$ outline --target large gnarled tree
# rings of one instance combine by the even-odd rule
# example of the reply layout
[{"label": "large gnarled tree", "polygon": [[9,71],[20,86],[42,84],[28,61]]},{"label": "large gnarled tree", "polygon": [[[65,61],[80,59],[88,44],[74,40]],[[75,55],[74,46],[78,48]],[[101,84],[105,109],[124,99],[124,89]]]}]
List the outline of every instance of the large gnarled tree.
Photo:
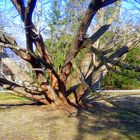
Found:
[{"label": "large gnarled tree", "polygon": [[[77,107],[84,106],[83,104],[85,95],[95,90],[98,82],[102,79],[109,69],[113,69],[114,65],[121,67],[125,69],[132,70],[138,72],[140,71],[140,67],[131,65],[120,61],[119,57],[120,58],[129,51],[132,47],[137,45],[140,39],[137,34],[132,37],[126,41],[122,41],[118,42],[112,37],[106,39],[104,43],[98,43],[103,34],[108,30],[116,16],[118,11],[119,11],[117,3],[120,0],[91,0],[83,18],[79,24],[79,28],[71,45],[67,52],[64,63],[59,72],[55,69],[54,63],[49,53],[47,48],[41,35],[34,24],[32,19],[37,0],[28,0],[26,5],[24,0],[11,0],[13,4],[17,10],[24,24],[26,39],[26,49],[21,49],[17,44],[15,39],[8,35],[4,33],[0,32],[0,45],[4,48],[9,48],[17,55],[29,63],[34,71],[36,75],[36,79],[34,81],[39,84],[34,84],[28,81],[31,86],[20,85],[3,78],[0,78],[0,86],[6,89],[12,90],[15,94],[29,98],[35,101],[40,102],[47,105],[50,104],[54,107],[67,107],[71,105]],[[94,17],[97,16],[102,20],[104,19],[104,13],[103,9],[110,5],[114,4],[115,3],[113,16],[111,19],[107,19],[105,25],[95,27],[94,34],[87,38],[86,35]],[[85,48],[90,52],[85,55],[81,64],[76,65],[75,61],[76,57],[80,51],[84,49]],[[71,75],[71,71],[76,71],[77,75],[75,79]],[[95,57],[96,56],[98,57],[98,62]]]}]

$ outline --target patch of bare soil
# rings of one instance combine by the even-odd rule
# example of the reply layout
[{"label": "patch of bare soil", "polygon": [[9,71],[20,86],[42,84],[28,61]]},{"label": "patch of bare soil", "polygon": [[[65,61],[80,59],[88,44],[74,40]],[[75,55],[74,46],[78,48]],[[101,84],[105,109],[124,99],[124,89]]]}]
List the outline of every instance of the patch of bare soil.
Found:
[{"label": "patch of bare soil", "polygon": [[[136,109],[139,107],[140,103],[139,97],[135,97],[138,98],[134,100],[134,95],[131,99],[126,97],[118,98],[112,97],[114,98],[107,98],[107,101],[103,100],[103,99],[89,103],[88,110],[84,110],[78,111],[75,117],[75,113],[71,114],[69,112],[62,110],[52,110],[44,106],[28,106],[12,107],[5,109],[0,109],[0,140],[140,140],[140,122],[139,109]],[[126,99],[130,102],[126,104]]]}]

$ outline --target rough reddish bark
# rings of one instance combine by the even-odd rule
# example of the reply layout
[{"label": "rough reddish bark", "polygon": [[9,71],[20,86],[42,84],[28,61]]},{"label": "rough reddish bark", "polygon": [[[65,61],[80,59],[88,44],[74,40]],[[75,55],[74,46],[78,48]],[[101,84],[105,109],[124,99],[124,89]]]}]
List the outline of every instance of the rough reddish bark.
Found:
[{"label": "rough reddish bark", "polygon": [[[99,9],[109,5],[117,1],[118,0],[91,0],[91,1],[83,18],[71,47],[67,53],[64,64],[61,69],[60,75],[56,70],[50,55],[40,33],[38,33],[36,28],[32,20],[32,16],[37,0],[28,0],[26,7],[23,0],[11,0],[20,15],[25,27],[26,39],[26,49],[20,49],[17,45],[16,41],[8,35],[4,34],[0,37],[0,45],[5,48],[9,48],[13,51],[20,57],[26,61],[31,64],[32,67],[35,71],[36,77],[36,81],[40,84],[38,85],[39,89],[35,91],[26,87],[16,84],[5,79],[0,78],[0,86],[14,91],[19,94],[31,99],[41,102],[47,105],[48,104],[54,105],[56,107],[60,106],[65,108],[70,105],[76,107],[82,105],[82,98],[88,90],[92,92],[92,87],[97,81],[101,79],[101,74],[104,75],[107,71],[107,66],[102,61],[95,67],[91,70],[88,75],[84,75],[84,73],[82,70],[78,73],[81,74],[81,79],[79,80],[77,85],[73,85],[67,90],[67,84],[70,74],[70,72],[73,66],[73,61],[76,57],[79,51],[86,47],[92,46],[108,29],[110,26],[110,24],[102,26],[98,31],[89,38],[85,38],[85,36],[93,18],[96,14]],[[127,67],[120,62],[118,63],[117,59],[129,50],[125,49],[127,48],[120,49],[115,52],[109,57],[104,57],[103,52],[93,48],[91,52],[95,54],[99,54],[101,57],[98,59],[105,59],[107,64],[111,66],[116,65],[123,66]],[[37,51],[39,55],[36,55],[33,49],[33,43]],[[132,45],[135,43],[139,42],[139,39],[134,42],[130,43],[126,46]],[[47,72],[49,77],[50,81],[45,77],[45,72]],[[74,100],[68,96],[71,94],[74,94]],[[140,68],[133,67],[138,71]],[[128,69],[128,64],[127,66]]]}]

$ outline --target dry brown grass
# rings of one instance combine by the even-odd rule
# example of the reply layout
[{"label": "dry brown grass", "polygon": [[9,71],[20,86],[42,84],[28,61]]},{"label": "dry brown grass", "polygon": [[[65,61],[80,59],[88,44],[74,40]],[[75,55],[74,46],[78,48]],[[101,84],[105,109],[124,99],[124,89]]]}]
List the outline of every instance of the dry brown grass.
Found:
[{"label": "dry brown grass", "polygon": [[[0,140],[140,140],[140,111],[138,108],[140,105],[140,98],[137,96],[124,96],[117,98],[110,98],[111,103],[103,100],[100,100],[89,105],[89,110],[85,110],[79,111],[76,117],[71,117],[74,115],[69,114],[69,112],[62,110],[53,110],[45,106],[36,106],[38,105],[30,106],[15,106],[8,108],[0,109]],[[129,103],[124,102],[128,101]],[[116,104],[114,105],[112,103]]]}]

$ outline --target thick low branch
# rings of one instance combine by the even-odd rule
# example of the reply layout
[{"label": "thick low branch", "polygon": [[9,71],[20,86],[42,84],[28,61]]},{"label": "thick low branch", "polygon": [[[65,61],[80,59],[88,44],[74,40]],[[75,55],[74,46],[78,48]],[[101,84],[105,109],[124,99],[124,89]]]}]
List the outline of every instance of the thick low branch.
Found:
[{"label": "thick low branch", "polygon": [[35,101],[45,103],[43,104],[48,104],[48,102],[45,98],[45,97],[38,95],[37,96],[38,92],[35,94],[35,92],[27,92],[26,88],[15,83],[9,81],[3,78],[0,78],[0,86],[4,88],[5,89],[11,90],[17,93],[14,94],[21,96],[23,96],[27,98]]},{"label": "thick low branch", "polygon": [[31,57],[28,53],[26,49],[19,49],[18,46],[12,45],[10,44],[0,43],[0,46],[4,48],[9,48],[17,55],[23,59],[27,61],[30,61],[31,59]]},{"label": "thick low branch", "polygon": [[[65,89],[62,82],[60,81],[59,77],[55,71],[54,67],[50,64],[46,63],[43,59],[38,57],[33,53],[29,51],[22,49],[17,49],[20,48],[15,45],[17,45],[15,40],[9,36],[4,34],[2,34],[2,36],[0,38],[0,42],[3,42],[1,43],[0,44],[1,46],[7,48],[9,48],[19,56],[23,59],[27,61],[31,64],[34,69],[42,69],[41,63],[42,64],[48,68],[49,68],[51,72],[56,76],[59,81],[59,86],[62,88],[61,91]],[[41,86],[44,91],[44,95],[54,101],[55,100],[57,95],[53,94],[54,92],[50,87],[48,84],[46,79],[44,75],[45,75],[44,72],[45,71],[41,71],[35,70],[36,75],[39,82],[40,82]],[[15,69],[13,72],[17,72]],[[47,86],[44,86],[44,82],[45,84]],[[23,76],[23,80],[25,79]],[[7,59],[9,58],[4,58]],[[7,60],[6,62],[8,62]],[[43,83],[43,87],[42,85]],[[52,93],[52,97],[51,95]],[[6,44],[7,43],[9,44]],[[19,75],[19,72],[18,73]]]},{"label": "thick low branch", "polygon": [[[63,83],[60,79],[58,74],[56,72],[54,66],[50,64],[45,62],[42,58],[35,56],[35,54],[26,50],[27,49],[17,49],[20,47],[10,44],[4,44],[6,43],[10,43],[6,38],[10,38],[11,43],[14,42],[17,42],[13,39],[15,38],[9,37],[11,36],[5,35],[3,34],[2,38],[0,38],[0,41],[3,40],[1,41],[5,43],[0,43],[0,47],[1,46],[5,48],[9,48],[19,56],[23,59],[27,61],[32,65],[34,70],[35,70],[37,76],[41,84],[47,81],[46,80],[44,77],[44,71],[38,71],[38,69],[42,69],[40,64],[42,64],[49,69],[52,74],[56,77],[58,81],[58,85],[56,85],[62,89],[59,90],[64,92],[65,91],[65,87]],[[16,44],[16,43],[12,43],[14,44]]]}]

